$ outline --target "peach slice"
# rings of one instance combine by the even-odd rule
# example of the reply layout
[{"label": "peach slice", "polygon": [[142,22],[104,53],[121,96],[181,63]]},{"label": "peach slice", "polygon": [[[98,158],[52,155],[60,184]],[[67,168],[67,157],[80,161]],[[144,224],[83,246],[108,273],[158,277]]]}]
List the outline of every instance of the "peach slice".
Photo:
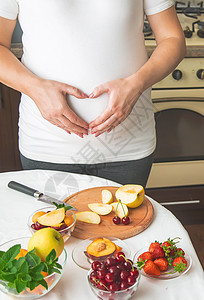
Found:
[{"label": "peach slice", "polygon": [[84,211],[76,213],[76,219],[79,221],[86,222],[84,223],[99,224],[101,222],[101,218],[100,217],[97,213],[90,211]]},{"label": "peach slice", "polygon": [[63,222],[63,221],[65,217],[65,209],[64,207],[52,211],[41,216],[37,219],[38,223],[42,224],[41,225],[54,227],[58,227],[61,222]]},{"label": "peach slice", "polygon": [[129,211],[128,212],[128,207],[124,204],[116,202],[115,202],[111,204],[113,208],[113,210],[115,213],[117,208],[117,216],[121,218],[121,219],[126,216],[128,215]]},{"label": "peach slice", "polygon": [[113,197],[112,193],[108,190],[104,189],[103,191],[102,189],[102,203],[107,204],[111,204],[113,201]]},{"label": "peach slice", "polygon": [[20,257],[25,257],[25,255],[29,252],[25,249],[21,248],[19,253],[18,254],[18,255],[14,258],[18,260]]},{"label": "peach slice", "polygon": [[73,225],[74,219],[72,216],[65,216],[64,221],[64,222],[67,226],[68,228],[72,223]]},{"label": "peach slice", "polygon": [[33,215],[32,220],[33,223],[37,222],[37,219],[41,216],[47,213],[43,211],[38,211],[40,212],[37,212]]},{"label": "peach slice", "polygon": [[89,209],[96,213],[100,215],[105,215],[109,214],[112,210],[113,209],[112,205],[108,204],[100,203],[92,203],[88,204]]}]

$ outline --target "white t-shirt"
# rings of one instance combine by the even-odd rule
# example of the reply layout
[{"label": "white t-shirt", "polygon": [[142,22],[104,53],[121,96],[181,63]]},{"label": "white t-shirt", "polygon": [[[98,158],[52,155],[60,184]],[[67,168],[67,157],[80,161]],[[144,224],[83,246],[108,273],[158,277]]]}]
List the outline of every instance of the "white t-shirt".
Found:
[{"label": "white t-shirt", "polygon": [[[143,32],[143,25],[144,13],[149,15],[158,13],[174,5],[174,0],[26,0],[0,0],[0,16],[10,19],[18,18],[23,32],[22,40],[23,44],[23,52],[22,63],[34,73],[40,77],[59,81],[75,86],[89,95],[96,86],[108,81],[129,76],[137,71],[148,59],[145,47]],[[82,139],[74,134],[69,135],[63,130],[51,124],[43,118],[34,102],[26,95],[22,95],[20,107],[19,132],[19,147],[22,154],[30,159],[58,163],[85,163],[89,164],[140,159],[151,154],[155,148],[155,131],[154,116],[150,94],[152,89],[148,89],[140,97],[127,119],[109,133],[104,133],[97,138],[90,134]],[[68,103],[75,112],[87,122],[94,120],[106,107],[109,97],[105,94],[95,99],[77,99],[71,95],[67,97]]]}]

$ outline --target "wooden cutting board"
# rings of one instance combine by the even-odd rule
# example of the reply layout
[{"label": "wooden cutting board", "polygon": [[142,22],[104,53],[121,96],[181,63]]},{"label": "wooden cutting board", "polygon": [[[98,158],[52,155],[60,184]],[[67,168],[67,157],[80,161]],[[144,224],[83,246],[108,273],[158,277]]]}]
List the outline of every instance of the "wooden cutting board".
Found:
[{"label": "wooden cutting board", "polygon": [[[101,216],[101,224],[89,224],[84,222],[78,221],[76,222],[76,226],[72,234],[72,236],[82,239],[86,239],[91,237],[104,236],[115,237],[121,239],[125,239],[136,235],[145,230],[151,223],[153,219],[153,213],[154,215],[153,207],[150,201],[145,197],[143,203],[137,208],[133,209],[129,208],[130,225],[118,224],[120,225],[115,225],[112,220],[115,214],[114,211],[105,216]],[[115,193],[118,187],[104,186],[102,187],[97,187],[84,190],[78,192],[66,198],[63,202],[69,203],[74,206],[77,210],[77,212],[84,211],[89,211],[88,204],[91,203],[102,203],[102,198],[101,193],[104,188],[112,192],[114,201],[117,201],[115,197]]]}]

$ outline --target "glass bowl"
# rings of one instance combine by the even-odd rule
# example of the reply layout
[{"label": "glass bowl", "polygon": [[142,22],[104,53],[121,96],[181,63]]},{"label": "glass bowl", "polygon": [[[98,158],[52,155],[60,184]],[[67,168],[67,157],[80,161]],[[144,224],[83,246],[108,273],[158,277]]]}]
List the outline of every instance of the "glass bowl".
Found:
[{"label": "glass bowl", "polygon": [[112,292],[114,291],[105,291],[98,288],[91,283],[90,278],[89,279],[91,272],[94,270],[90,269],[87,276],[88,282],[90,287],[92,291],[98,299],[105,300],[127,300],[131,298],[135,293],[138,287],[140,281],[141,275],[141,273],[138,269],[139,274],[134,285],[131,286],[126,289],[118,291]]},{"label": "glass bowl", "polygon": [[[53,228],[57,230],[61,235],[63,238],[65,243],[70,237],[72,232],[74,231],[76,223],[76,216],[74,212],[70,210],[67,210],[66,212],[66,216],[73,220],[73,221],[70,226],[64,227],[63,229],[59,230],[58,228],[54,227]],[[31,227],[32,223],[33,225],[32,218],[35,213],[43,211],[43,212],[47,212],[52,211],[56,209],[56,207],[52,206],[48,207],[47,207],[39,209],[35,211],[29,216],[27,224],[31,233],[34,234],[37,230]],[[45,225],[44,227],[46,227]]]},{"label": "glass bowl", "polygon": [[[4,293],[5,294],[18,298],[27,299],[36,299],[48,293],[57,284],[61,277],[63,273],[64,269],[67,259],[67,253],[65,249],[64,249],[60,256],[58,258],[58,262],[62,267],[63,268],[59,271],[61,272],[60,274],[56,273],[55,272],[48,276],[44,277],[44,279],[47,283],[48,287],[48,289],[45,288],[41,285],[39,285],[34,289],[32,291],[28,288],[24,289],[19,295],[14,288],[10,288],[5,284],[5,281],[0,280],[0,291]],[[17,244],[21,244],[21,248],[26,249],[29,241],[31,237],[22,237],[24,238],[19,238],[11,240],[5,243],[0,245],[0,251],[6,251],[11,247]]]},{"label": "glass bowl", "polygon": [[[73,249],[72,254],[72,258],[76,265],[77,265],[83,269],[88,270],[91,268],[91,264],[93,261],[87,254],[86,250],[87,248],[95,239],[100,238],[106,238],[113,242],[122,249],[121,250],[125,255],[126,257],[130,257],[131,252],[129,247],[124,241],[114,237],[100,236],[96,236],[98,237],[92,237],[88,239],[84,240],[80,241],[82,242],[77,243],[76,247]],[[98,260],[99,260],[99,258],[95,259]]]},{"label": "glass bowl", "polygon": [[[183,248],[185,252],[185,254],[184,258],[186,259],[187,263],[187,267],[184,271],[180,273],[178,272],[174,273],[173,270],[173,266],[169,266],[167,272],[161,272],[161,275],[159,276],[149,275],[145,273],[143,269],[141,269],[141,274],[146,277],[156,279],[154,278],[161,280],[166,280],[176,278],[187,273],[190,269],[192,264],[192,259],[190,255],[186,252],[185,248],[182,247],[184,246],[181,246],[182,250]],[[136,263],[137,263],[138,259],[139,256],[143,253],[149,250],[149,246],[147,246],[142,248],[139,251],[134,254],[133,258],[133,262]],[[180,247],[180,245],[178,246]]]}]

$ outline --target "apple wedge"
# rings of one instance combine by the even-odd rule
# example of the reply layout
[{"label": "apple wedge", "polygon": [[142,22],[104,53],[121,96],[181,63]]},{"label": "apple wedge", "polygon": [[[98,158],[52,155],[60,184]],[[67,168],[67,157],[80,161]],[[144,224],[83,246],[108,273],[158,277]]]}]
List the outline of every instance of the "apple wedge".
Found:
[{"label": "apple wedge", "polygon": [[140,185],[128,184],[130,185],[124,185],[119,188],[116,192],[115,195],[117,200],[121,200],[121,202],[131,208],[135,208],[141,205],[144,199],[145,191],[144,193],[144,188]]},{"label": "apple wedge", "polygon": [[127,216],[129,212],[128,209],[127,205],[126,205],[122,203],[115,202],[111,204],[113,208],[113,210],[115,213],[117,208],[117,213],[116,215],[122,219],[123,217]]},{"label": "apple wedge", "polygon": [[97,213],[90,211],[84,211],[76,213],[76,218],[79,222],[80,221],[87,223],[94,224],[99,224],[101,222],[101,218],[100,217]]},{"label": "apple wedge", "polygon": [[58,227],[61,222],[63,222],[63,221],[65,217],[65,209],[64,207],[52,211],[41,216],[37,219],[37,222],[41,224],[41,225],[53,227]]},{"label": "apple wedge", "polygon": [[108,190],[104,189],[103,191],[102,189],[102,203],[107,204],[111,204],[113,201],[113,197],[112,193]]},{"label": "apple wedge", "polygon": [[113,209],[112,205],[108,204],[100,203],[92,203],[88,204],[89,209],[96,213],[100,215],[105,215],[109,214],[112,210]]}]

